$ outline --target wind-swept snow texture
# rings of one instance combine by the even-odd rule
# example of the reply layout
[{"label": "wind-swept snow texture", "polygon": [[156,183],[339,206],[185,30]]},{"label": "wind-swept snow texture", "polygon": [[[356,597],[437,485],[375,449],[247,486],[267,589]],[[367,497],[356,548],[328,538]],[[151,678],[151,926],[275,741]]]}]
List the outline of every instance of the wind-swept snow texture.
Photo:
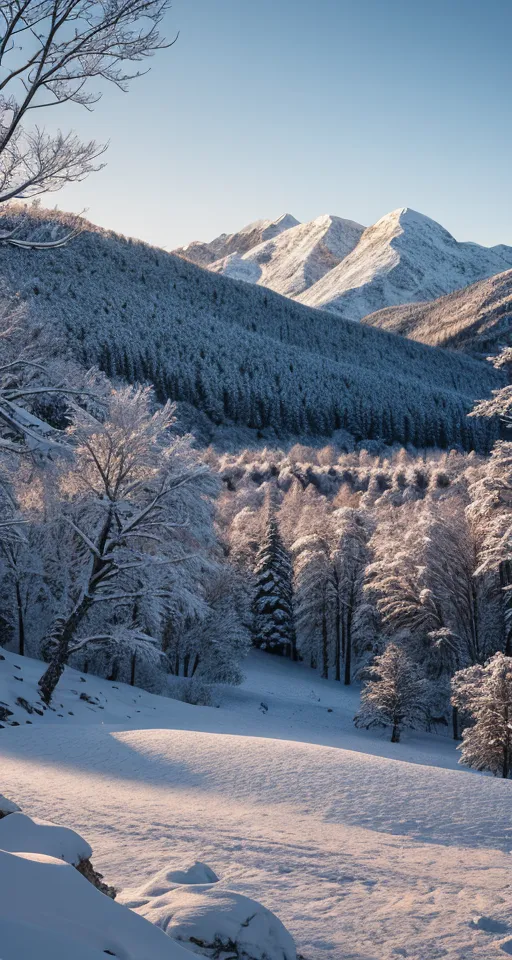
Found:
[{"label": "wind-swept snow texture", "polygon": [[[33,725],[0,730],[2,791],[32,816],[47,816],[76,830],[91,842],[97,867],[126,892],[145,887],[157,874],[183,870],[195,860],[208,864],[220,881],[212,886],[258,900],[282,920],[305,960],[397,960],[497,960],[512,948],[511,825],[512,783],[462,770],[454,743],[444,737],[405,733],[402,744],[390,744],[386,736],[353,729],[359,692],[319,678],[306,668],[257,651],[249,657],[244,686],[221,691],[220,709],[194,707],[86,675],[83,685],[79,674],[67,668],[56,694],[56,713],[35,714]],[[35,695],[35,678],[42,665],[8,655],[0,664],[3,674],[20,673],[28,701]],[[76,697],[81,688],[98,699],[103,710]],[[65,960],[57,953],[47,960]]]},{"label": "wind-swept snow texture", "polygon": [[512,265],[512,252],[506,253],[472,243],[459,243],[439,224],[427,217],[408,208],[401,208],[387,215],[366,230],[356,248],[339,265],[299,298],[304,304],[340,313],[345,319],[358,320],[382,307],[418,301],[431,300],[483,278],[502,272]]},{"label": "wind-swept snow texture", "polygon": [[158,397],[187,402],[202,411],[216,424],[235,423],[258,430],[269,429],[281,435],[329,435],[342,427],[358,439],[381,439],[422,446],[459,444],[465,447],[487,448],[494,437],[494,427],[466,417],[475,400],[487,395],[503,381],[488,364],[437,350],[306,307],[259,286],[238,282],[212,273],[167,252],[90,227],[65,248],[37,252],[6,247],[0,263],[0,279],[6,291],[26,303],[31,320],[61,341],[58,349],[68,348],[84,365],[99,364],[110,376],[154,384]]}]

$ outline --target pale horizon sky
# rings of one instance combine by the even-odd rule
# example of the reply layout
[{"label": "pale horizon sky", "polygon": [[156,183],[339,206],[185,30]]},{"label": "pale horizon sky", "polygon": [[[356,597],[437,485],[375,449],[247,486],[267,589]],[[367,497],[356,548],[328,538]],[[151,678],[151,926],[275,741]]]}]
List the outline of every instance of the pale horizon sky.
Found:
[{"label": "pale horizon sky", "polygon": [[439,221],[458,239],[488,244],[512,243],[511,124],[512,63],[509,52],[512,7],[503,0],[429,0],[387,0],[257,0],[175,0],[166,25],[167,36],[181,31],[176,45],[152,59],[150,74],[134,82],[127,95],[109,87],[91,115],[75,106],[45,112],[48,127],[73,128],[84,139],[110,140],[106,169],[43,201],[62,209],[87,210],[86,217],[100,225],[171,249],[195,239],[208,240],[260,218],[276,218],[287,211],[303,222],[327,212],[369,225],[394,208],[409,206]]}]

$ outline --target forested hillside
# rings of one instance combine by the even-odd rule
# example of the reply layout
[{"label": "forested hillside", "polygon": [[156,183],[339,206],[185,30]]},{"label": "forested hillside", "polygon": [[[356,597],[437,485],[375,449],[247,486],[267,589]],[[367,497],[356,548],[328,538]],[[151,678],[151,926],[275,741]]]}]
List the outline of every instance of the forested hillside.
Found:
[{"label": "forested hillside", "polygon": [[[27,304],[31,319],[65,337],[74,356],[84,364],[97,364],[110,376],[154,383],[158,397],[186,401],[203,410],[216,424],[230,421],[256,428],[273,427],[278,433],[327,434],[342,427],[358,438],[378,438],[412,444],[487,448],[494,434],[494,425],[466,419],[474,401],[501,383],[500,375],[483,363],[433,349],[299,305],[265,289],[217,276],[162,250],[89,226],[75,241],[58,250],[5,249],[2,259],[2,285]],[[56,229],[36,211],[40,238]]]},{"label": "forested hillside", "polygon": [[512,271],[507,271],[478,282],[433,301],[385,308],[364,318],[365,324],[405,336],[411,339],[435,346],[447,347],[475,355],[484,355],[498,352],[501,346],[506,346],[510,341],[512,329]]}]

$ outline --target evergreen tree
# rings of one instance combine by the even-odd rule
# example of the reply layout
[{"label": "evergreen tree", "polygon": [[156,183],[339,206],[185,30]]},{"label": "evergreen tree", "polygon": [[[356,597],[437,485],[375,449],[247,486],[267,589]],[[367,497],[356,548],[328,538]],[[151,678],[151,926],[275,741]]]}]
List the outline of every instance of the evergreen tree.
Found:
[{"label": "evergreen tree", "polygon": [[292,565],[290,557],[285,547],[279,529],[274,501],[269,497],[265,533],[257,556],[254,574],[256,583],[253,605],[253,642],[260,648],[296,659],[295,631],[293,617]]},{"label": "evergreen tree", "polygon": [[451,701],[474,719],[474,725],[464,730],[462,743],[459,748],[461,752],[460,762],[478,770],[490,770],[494,775],[509,778],[512,772],[512,658],[498,652],[483,666],[478,665],[458,672],[453,679],[452,684],[453,696]]},{"label": "evergreen tree", "polygon": [[427,685],[425,679],[421,676],[418,667],[407,655],[403,647],[390,643],[383,654],[375,659],[372,678],[364,687],[361,697],[361,707],[354,720],[356,726],[368,729],[375,726],[392,726],[391,742],[399,743],[402,728],[419,726],[425,720]]}]

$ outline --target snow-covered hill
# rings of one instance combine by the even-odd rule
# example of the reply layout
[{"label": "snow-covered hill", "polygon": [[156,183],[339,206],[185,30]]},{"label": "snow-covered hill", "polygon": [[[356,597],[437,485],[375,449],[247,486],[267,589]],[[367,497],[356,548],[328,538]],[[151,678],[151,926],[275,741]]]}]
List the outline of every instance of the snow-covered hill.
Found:
[{"label": "snow-covered hill", "polygon": [[[147,901],[147,882],[162,871],[180,870],[197,860],[207,863],[219,878],[219,887],[260,900],[280,917],[296,941],[299,955],[307,960],[396,960],[397,956],[414,960],[488,960],[512,953],[512,910],[509,893],[512,783],[458,769],[455,745],[446,737],[410,734],[399,744],[390,744],[388,735],[355,730],[352,723],[358,692],[321,679],[305,667],[256,651],[247,661],[247,679],[242,687],[221,692],[220,709],[194,707],[67,669],[56,694],[55,713],[29,715],[21,708],[17,716],[34,722],[0,730],[1,791],[21,805],[25,813],[74,828],[93,845],[95,867],[122,890],[118,899],[151,918],[161,916],[172,904]],[[4,694],[35,698],[35,680],[44,665],[6,653],[0,665]],[[82,690],[98,704],[79,699]]]},{"label": "snow-covered hill", "polygon": [[512,265],[512,252],[506,253],[507,248],[500,248],[500,252],[472,243],[459,243],[439,224],[427,217],[408,208],[401,208],[387,215],[365,231],[355,249],[336,267],[297,299],[308,305],[336,312],[351,320],[359,320],[370,313],[387,306],[434,299],[478,280],[501,272]]},{"label": "snow-covered hill", "polygon": [[209,242],[194,241],[186,246],[172,251],[201,266],[207,266],[217,260],[235,253],[241,255],[263,242],[278,236],[283,232],[298,225],[299,221],[290,214],[284,214],[276,220],[260,220],[250,223],[234,234],[223,234]]},{"label": "snow-covered hill", "polygon": [[490,353],[497,353],[502,346],[510,345],[512,336],[512,271],[508,271],[478,282],[433,301],[386,308],[364,318],[366,324],[393,332],[430,345],[462,350],[473,354],[486,356]]},{"label": "snow-covered hill", "polygon": [[268,239],[243,254],[239,251],[229,254],[209,265],[211,270],[233,278],[263,285],[285,296],[296,297],[318,281],[342,261],[356,246],[364,230],[363,226],[352,221],[326,215],[304,224],[300,224],[284,231],[272,239]]}]

